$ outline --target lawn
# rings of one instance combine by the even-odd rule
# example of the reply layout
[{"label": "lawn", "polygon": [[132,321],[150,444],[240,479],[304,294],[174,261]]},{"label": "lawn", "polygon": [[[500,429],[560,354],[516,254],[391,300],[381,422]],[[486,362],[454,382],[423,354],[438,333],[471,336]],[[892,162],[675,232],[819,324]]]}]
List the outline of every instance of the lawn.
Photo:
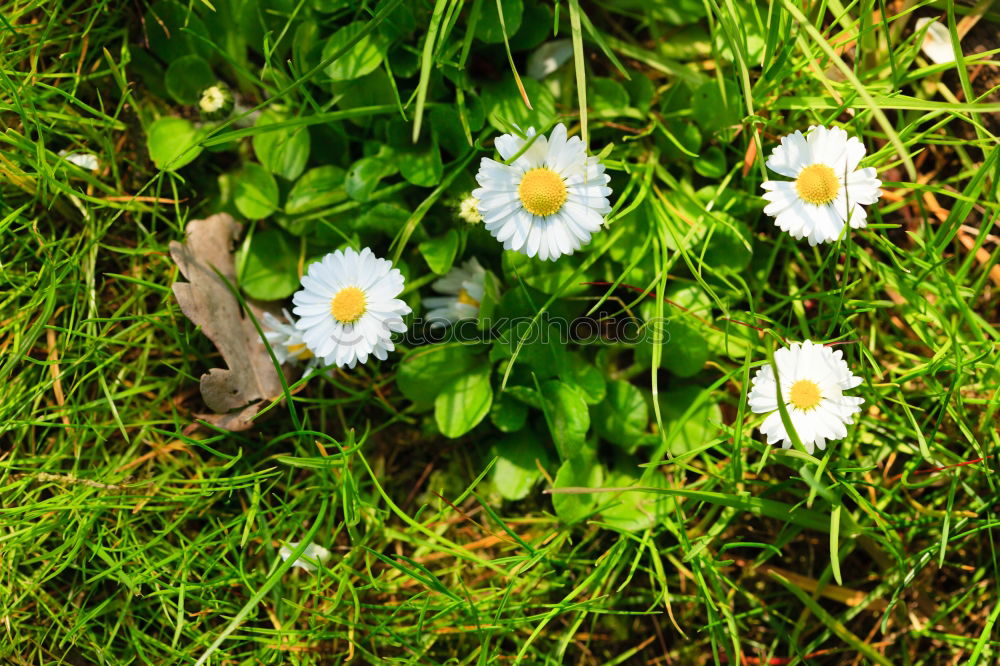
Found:
[{"label": "lawn", "polygon": [[991,0],[670,0],[156,0],[18,0],[0,6],[0,627],[2,664],[995,664],[1000,658],[1000,505],[997,500],[1000,447],[1000,8]]}]

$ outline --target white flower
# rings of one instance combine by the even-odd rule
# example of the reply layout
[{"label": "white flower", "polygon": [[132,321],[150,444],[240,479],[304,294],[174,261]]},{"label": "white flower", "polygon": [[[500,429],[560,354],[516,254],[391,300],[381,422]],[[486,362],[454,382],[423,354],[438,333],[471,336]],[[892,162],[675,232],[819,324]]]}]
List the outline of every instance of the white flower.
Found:
[{"label": "white flower", "polygon": [[573,56],[572,40],[567,39],[544,42],[529,56],[527,66],[527,75],[537,80],[542,80],[557,70]]},{"label": "white flower", "polygon": [[[329,559],[331,555],[330,551],[323,547],[314,543],[308,544],[300,557],[294,561],[292,568],[297,567],[311,573],[317,569],[317,565],[325,564]],[[288,542],[287,545],[282,545],[279,549],[279,554],[284,562],[291,556],[293,549],[297,547],[300,542]]]},{"label": "white flower", "polygon": [[861,206],[875,203],[881,195],[875,168],[856,169],[865,154],[865,146],[855,137],[849,138],[845,130],[835,127],[812,126],[805,136],[799,131],[784,137],[766,162],[768,168],[795,181],[766,181],[761,185],[766,192],[763,196],[769,203],[764,209],[764,213],[775,218],[775,224],[796,239],[807,238],[810,246],[838,239],[846,221],[853,229],[866,227],[866,210]]},{"label": "white flower", "polygon": [[482,222],[483,218],[478,209],[479,205],[479,201],[472,195],[466,197],[460,202],[458,215],[461,219],[470,224],[476,224]]},{"label": "white flower", "polygon": [[403,301],[395,298],[404,288],[403,276],[388,260],[375,257],[368,247],[359,253],[352,249],[338,250],[311,265],[301,281],[304,288],[293,295],[293,313],[300,317],[295,323],[310,351],[326,365],[354,367],[359,360],[363,365],[371,354],[384,361],[388,352],[394,350],[391,333],[406,331],[403,316],[412,311]]},{"label": "white flower", "polygon": [[439,293],[449,295],[441,297],[432,297],[424,299],[424,305],[430,309],[427,315],[432,327],[440,327],[449,325],[464,319],[472,319],[477,317],[484,292],[485,271],[474,257],[460,267],[455,267],[446,275],[433,283],[432,288]]},{"label": "white flower", "polygon": [[69,152],[64,149],[59,152],[59,155],[64,158],[67,162],[71,163],[87,171],[98,171],[100,167],[99,157],[91,153],[81,152]]},{"label": "white flower", "polygon": [[302,331],[296,328],[292,316],[284,309],[283,314],[288,323],[282,321],[268,312],[264,312],[263,317],[264,336],[270,345],[279,363],[283,364],[290,360],[294,362],[305,362],[307,367],[314,367],[319,365],[319,360],[309,349],[303,339]]},{"label": "white flower", "polygon": [[[608,197],[611,193],[604,167],[596,157],[587,156],[580,137],[567,138],[567,129],[560,123],[554,129],[550,137],[538,136],[525,151],[508,165],[483,157],[476,179],[481,187],[471,192],[479,201],[479,210],[490,233],[508,249],[522,252],[530,257],[554,260],[564,254],[570,254],[589,241],[592,234],[601,228],[604,216],[611,211]],[[512,134],[505,134],[495,140],[496,149],[504,160],[509,160],[525,146],[526,140]],[[534,128],[527,131],[529,139],[535,136]]]},{"label": "white flower", "polygon": [[921,50],[934,64],[944,64],[954,62],[955,56],[948,27],[933,19],[924,17],[916,20],[916,30],[918,34],[926,24],[927,28],[921,44]]},{"label": "white flower", "polygon": [[[778,350],[773,355],[778,370],[783,402],[786,406],[792,426],[808,452],[813,454],[814,448],[825,449],[826,440],[842,439],[847,436],[846,424],[853,424],[853,415],[859,412],[864,399],[843,395],[843,391],[857,387],[863,380],[852,374],[840,351],[807,340]],[[757,372],[752,381],[752,388],[748,396],[748,402],[753,412],[769,414],[760,427],[761,434],[766,434],[768,445],[783,440],[783,448],[790,448],[792,443],[778,412],[777,389],[772,367],[764,364]]]}]

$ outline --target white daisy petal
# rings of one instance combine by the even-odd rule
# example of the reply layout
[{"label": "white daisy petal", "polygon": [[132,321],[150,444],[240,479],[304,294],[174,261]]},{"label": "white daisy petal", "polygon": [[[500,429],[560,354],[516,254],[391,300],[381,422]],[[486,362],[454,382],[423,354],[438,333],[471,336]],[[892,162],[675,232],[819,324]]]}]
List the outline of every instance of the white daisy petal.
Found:
[{"label": "white daisy petal", "polygon": [[[484,157],[476,177],[479,187],[470,194],[475,198],[486,229],[507,249],[518,251],[543,260],[555,260],[580,248],[603,224],[603,217],[611,212],[609,178],[599,160],[587,155],[580,137],[568,137],[566,127],[559,123],[548,137],[540,136],[509,166]],[[502,135],[496,139],[495,146],[503,159],[508,160],[524,146],[525,141],[514,135]],[[534,136],[534,130],[529,128],[528,137]]]},{"label": "white daisy petal", "polygon": [[[305,363],[307,368],[316,367],[320,362],[307,346],[304,340],[302,331],[297,328],[291,315],[286,311],[282,312],[287,323],[280,320],[268,312],[264,312],[262,326],[266,338],[271,347],[274,354],[280,364],[288,362],[299,363]],[[307,309],[314,306],[305,306]]]},{"label": "white daisy petal", "polygon": [[443,277],[435,281],[431,286],[435,291],[446,296],[432,297],[423,299],[423,304],[428,309],[427,318],[433,328],[451,325],[460,320],[474,318],[478,316],[480,302],[484,292],[485,270],[476,259],[472,257],[460,267],[454,267]]},{"label": "white daisy petal", "polygon": [[327,365],[354,367],[359,361],[364,364],[371,354],[383,359],[375,350],[383,348],[393,332],[402,332],[405,328],[402,317],[410,312],[410,308],[396,297],[404,288],[403,276],[389,261],[376,257],[368,247],[358,253],[352,249],[338,250],[311,265],[302,280],[303,289],[293,295],[294,313],[301,318],[294,325],[308,351]]},{"label": "white daisy petal", "polygon": [[778,399],[785,403],[793,428],[808,452],[825,448],[827,440],[839,440],[847,436],[846,425],[853,424],[853,416],[860,411],[863,398],[843,395],[843,391],[857,387],[862,380],[852,374],[840,351],[807,340],[775,351],[774,358],[780,378],[782,394],[779,398],[771,365],[762,366],[752,379],[752,386],[748,396],[748,404],[754,413],[768,414],[759,429],[770,445],[781,441],[784,448],[791,447],[791,439],[780,416]]},{"label": "white daisy petal", "polygon": [[881,195],[875,168],[857,169],[858,165],[865,154],[865,148],[859,139],[849,136],[843,128],[814,126],[804,135],[799,131],[783,137],[766,162],[768,168],[795,181],[765,181],[761,186],[765,191],[762,196],[768,203],[763,209],[765,214],[774,218],[775,224],[796,239],[804,238],[812,245],[838,240],[849,217],[851,228],[863,228],[866,224],[866,212],[860,206],[875,204]]},{"label": "white daisy petal", "polygon": [[[331,555],[329,550],[315,543],[309,543],[304,550],[300,557],[293,562],[292,568],[300,568],[307,572],[311,573],[316,571],[318,565],[323,565],[330,559]],[[282,545],[279,549],[279,554],[282,560],[287,560],[291,555],[294,549],[298,546],[299,542],[288,542],[287,545]]]}]

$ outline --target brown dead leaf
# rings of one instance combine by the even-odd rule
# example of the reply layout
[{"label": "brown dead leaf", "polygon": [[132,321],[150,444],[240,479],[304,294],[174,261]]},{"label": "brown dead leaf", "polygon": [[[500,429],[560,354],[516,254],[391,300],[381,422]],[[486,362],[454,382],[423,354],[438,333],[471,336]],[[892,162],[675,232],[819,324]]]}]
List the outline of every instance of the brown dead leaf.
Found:
[{"label": "brown dead leaf", "polygon": [[[218,214],[208,218],[190,221],[186,228],[186,243],[170,242],[170,253],[187,282],[176,281],[173,285],[173,291],[183,312],[211,340],[223,357],[229,369],[213,368],[200,379],[201,394],[207,406],[217,414],[201,416],[219,427],[234,431],[245,430],[252,426],[254,417],[267,401],[282,394],[281,381],[252,321],[244,315],[237,299],[216,272],[224,276],[232,285],[236,284],[233,249],[242,227],[228,214]],[[247,303],[259,321],[263,311],[253,303]]]}]

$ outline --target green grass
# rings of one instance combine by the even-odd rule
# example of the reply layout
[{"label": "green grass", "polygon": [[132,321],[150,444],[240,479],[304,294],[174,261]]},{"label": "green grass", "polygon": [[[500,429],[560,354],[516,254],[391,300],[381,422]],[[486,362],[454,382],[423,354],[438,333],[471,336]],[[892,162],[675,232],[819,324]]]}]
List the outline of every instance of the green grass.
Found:
[{"label": "green grass", "polygon": [[[965,67],[929,65],[918,53],[911,30],[916,16],[946,16],[956,27],[971,8],[944,2],[778,2],[753,6],[731,0],[680,3],[680,20],[645,2],[561,2],[542,24],[585,49],[561,71],[551,115],[584,134],[614,176],[611,221],[551,289],[531,293],[531,309],[671,317],[670,338],[646,353],[612,341],[572,351],[608,381],[630,382],[650,401],[642,446],[633,456],[595,442],[602,478],[602,500],[571,526],[556,515],[548,489],[559,467],[549,428],[557,414],[535,410],[527,430],[551,456],[527,498],[508,502],[497,487],[493,445],[504,440],[489,418],[468,436],[447,440],[428,411],[396,387],[403,348],[385,362],[295,385],[294,408],[276,401],[252,430],[234,434],[199,425],[198,377],[222,362],[210,342],[180,313],[169,286],[180,277],[167,252],[189,220],[234,208],[235,170],[260,157],[253,140],[269,132],[234,121],[205,127],[200,157],[176,172],[157,169],[147,151],[146,135],[157,117],[198,115],[166,94],[150,45],[151,22],[144,4],[33,1],[0,6],[0,581],[0,662],[15,664],[407,663],[412,664],[995,663],[1000,652],[997,477],[1000,448],[1000,295],[996,43],[963,52]],[[454,218],[454,201],[472,187],[476,162],[491,154],[495,128],[470,124],[491,81],[511,77],[508,54],[527,87],[527,49],[514,30],[488,45],[474,37],[477,22],[497,22],[495,2],[410,3],[420,18],[378,69],[391,84],[377,96],[320,81],[326,64],[391,23],[391,1],[319,13],[312,2],[215,2],[223,28],[182,30],[233,88],[245,109],[283,107],[290,128],[311,127],[313,156],[343,168],[384,148],[399,161],[419,159],[390,136],[440,137],[439,109],[455,110],[455,129],[471,143],[445,159],[438,180],[420,186],[393,173],[372,181],[369,196],[327,202],[301,219],[329,232],[328,245],[359,232],[344,223],[382,203],[399,208],[379,230],[377,253],[407,263],[411,301],[433,280],[417,247],[461,224],[461,248],[515,284],[494,240]],[[819,123],[837,124],[863,139],[888,195],[869,209],[869,228],[813,249],[782,234],[760,212],[764,159],[782,134]],[[867,402],[849,436],[813,457],[764,445],[745,399],[750,376],[776,346],[777,337],[841,342]],[[299,26],[313,22],[322,40],[353,20],[370,30],[336,52],[297,57]],[[312,539],[334,552],[328,566],[313,577],[277,557],[282,543]],[[667,507],[651,525],[631,530],[609,517],[636,497]],[[545,388],[518,362],[493,367],[492,390]],[[88,173],[59,158],[60,149],[98,154],[101,170]],[[999,31],[1000,15],[990,6],[963,45]],[[299,261],[327,249],[311,236],[293,248]],[[690,374],[677,369],[700,344],[708,351]],[[522,100],[514,93],[506,120],[524,123]],[[637,106],[639,80],[650,80],[651,108]],[[209,3],[192,2],[183,15],[209,16]],[[250,238],[276,223],[247,223]],[[703,402],[674,403],[685,389]],[[538,264],[516,264],[528,280]]]}]

